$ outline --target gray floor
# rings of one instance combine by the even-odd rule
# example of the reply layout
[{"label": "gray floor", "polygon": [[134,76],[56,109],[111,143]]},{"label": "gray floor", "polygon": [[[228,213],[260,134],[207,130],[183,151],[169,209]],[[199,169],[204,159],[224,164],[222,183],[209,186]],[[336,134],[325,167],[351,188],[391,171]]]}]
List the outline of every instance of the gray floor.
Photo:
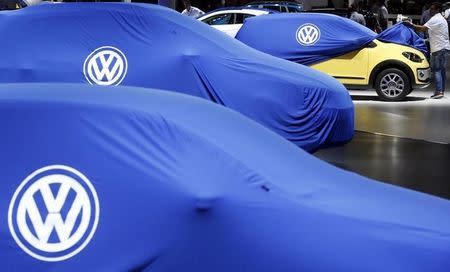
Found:
[{"label": "gray floor", "polygon": [[428,99],[433,92],[433,86],[423,90],[414,90],[404,102],[388,102],[380,101],[377,97],[375,91],[350,91],[355,107],[355,138],[349,143],[343,146],[319,150],[314,155],[336,166],[376,180],[404,187],[445,198],[450,199],[450,76],[449,72],[447,76],[448,96],[438,100]]},{"label": "gray floor", "polygon": [[356,132],[354,139],[349,143],[342,146],[319,150],[314,155],[336,166],[362,175],[376,180],[397,185],[430,194],[445,198],[450,199],[450,145],[431,143],[426,141],[406,139],[397,137],[385,136],[364,132]]},{"label": "gray floor", "polygon": [[351,91],[350,93],[355,105],[355,130],[407,138],[425,140],[438,143],[450,143],[450,90],[448,96],[438,100],[429,99],[428,97],[432,94],[432,89],[424,90],[414,91],[409,95],[407,100],[402,102],[385,102],[378,99],[374,91]]}]

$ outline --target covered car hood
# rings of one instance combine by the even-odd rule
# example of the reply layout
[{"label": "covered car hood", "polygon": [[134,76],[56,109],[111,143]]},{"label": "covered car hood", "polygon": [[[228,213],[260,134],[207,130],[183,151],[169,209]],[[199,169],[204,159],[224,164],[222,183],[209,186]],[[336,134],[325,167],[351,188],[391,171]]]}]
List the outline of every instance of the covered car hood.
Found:
[{"label": "covered car hood", "polygon": [[99,85],[124,85],[163,89],[198,96],[233,109],[257,121],[310,152],[324,145],[344,143],[353,137],[354,123],[353,104],[345,88],[334,79],[322,73],[258,52],[204,24],[167,8],[151,5],[112,3],[78,3],[74,4],[44,5],[32,7],[15,12],[0,15],[0,31],[3,52],[12,52],[0,57],[0,82],[58,82],[87,83]]},{"label": "covered car hood", "polygon": [[403,23],[399,23],[382,32],[382,33],[378,34],[377,39],[381,41],[395,43],[402,45],[408,46],[416,49],[420,51],[427,56],[429,54],[428,49],[426,45],[424,40],[416,33],[412,27],[407,24]]},{"label": "covered car hood", "polygon": [[309,13],[302,13],[300,14],[289,14],[265,16],[256,17],[247,19],[240,30],[236,35],[236,39],[254,48],[269,54],[275,56],[295,62],[307,65],[316,63],[363,48],[365,46],[375,39],[379,39],[385,42],[391,42],[413,47],[424,52],[426,48],[422,39],[411,29],[403,24],[399,24],[392,28],[386,30],[378,35],[371,30],[349,19],[334,15],[329,14]]},{"label": "covered car hood", "polygon": [[2,178],[0,184],[0,246],[2,271],[253,271],[447,271],[450,266],[450,201],[374,181],[336,168],[317,159],[264,127],[233,111],[191,96],[127,87],[97,87],[86,85],[9,84],[0,86],[0,151]]}]

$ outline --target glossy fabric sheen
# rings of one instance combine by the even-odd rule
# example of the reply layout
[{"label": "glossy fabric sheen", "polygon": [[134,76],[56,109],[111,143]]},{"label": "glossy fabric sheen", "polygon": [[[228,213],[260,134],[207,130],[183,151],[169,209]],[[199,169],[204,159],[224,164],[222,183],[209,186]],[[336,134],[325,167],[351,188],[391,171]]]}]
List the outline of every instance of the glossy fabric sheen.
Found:
[{"label": "glossy fabric sheen", "polygon": [[[309,65],[330,59],[362,48],[375,39],[379,39],[385,42],[391,42],[413,47],[419,50],[426,52],[426,47],[423,40],[410,28],[403,24],[398,24],[393,27],[386,30],[378,35],[371,30],[349,19],[329,14],[305,13],[299,14],[276,14],[268,16],[259,16],[247,19],[240,30],[236,35],[236,39],[254,48],[269,54],[298,63]],[[316,43],[307,46],[300,44],[297,40],[297,31],[306,24],[313,24],[320,32],[320,37]]]},{"label": "glossy fabric sheen", "polygon": [[[450,201],[374,181],[334,167],[314,157],[260,125],[233,111],[193,97],[167,92],[126,87],[94,87],[86,85],[7,84],[0,87],[0,151],[1,182],[0,189],[0,271],[224,271],[412,271],[447,271],[450,266]],[[86,175],[96,189],[101,210],[98,227],[92,239],[80,253],[65,261],[47,262],[37,260],[22,251],[11,237],[7,222],[8,207],[13,194],[23,180],[36,169],[53,164],[68,165]]]},{"label": "glossy fabric sheen", "polygon": [[110,46],[120,49],[128,60],[128,71],[121,85],[163,89],[198,96],[233,109],[255,120],[308,151],[312,151],[322,146],[344,143],[352,138],[354,130],[354,108],[350,97],[344,86],[328,75],[268,55],[248,47],[205,24],[166,8],[154,5],[114,3],[78,3],[68,4],[40,5],[13,12],[0,14],[0,35],[2,39],[2,52],[6,52],[0,59],[0,82],[55,82],[88,83],[83,73],[84,62],[95,49],[105,46]]}]

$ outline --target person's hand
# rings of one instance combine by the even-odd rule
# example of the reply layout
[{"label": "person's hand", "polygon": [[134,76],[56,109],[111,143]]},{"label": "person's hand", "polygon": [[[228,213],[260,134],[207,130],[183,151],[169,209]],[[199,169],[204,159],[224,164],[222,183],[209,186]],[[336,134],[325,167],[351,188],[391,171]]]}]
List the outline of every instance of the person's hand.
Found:
[{"label": "person's hand", "polygon": [[409,27],[414,28],[415,25],[411,22],[409,21],[403,21],[404,25],[405,25]]}]

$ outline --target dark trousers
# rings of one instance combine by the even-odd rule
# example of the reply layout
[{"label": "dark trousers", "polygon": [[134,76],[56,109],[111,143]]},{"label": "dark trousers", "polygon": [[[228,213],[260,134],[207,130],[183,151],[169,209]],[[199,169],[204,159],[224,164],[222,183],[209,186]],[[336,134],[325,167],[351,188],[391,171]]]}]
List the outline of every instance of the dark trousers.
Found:
[{"label": "dark trousers", "polygon": [[436,92],[434,93],[444,92],[445,90],[446,73],[446,69],[449,53],[450,51],[446,49],[443,49],[438,51],[431,54],[431,58],[430,59],[432,72],[434,76]]}]

